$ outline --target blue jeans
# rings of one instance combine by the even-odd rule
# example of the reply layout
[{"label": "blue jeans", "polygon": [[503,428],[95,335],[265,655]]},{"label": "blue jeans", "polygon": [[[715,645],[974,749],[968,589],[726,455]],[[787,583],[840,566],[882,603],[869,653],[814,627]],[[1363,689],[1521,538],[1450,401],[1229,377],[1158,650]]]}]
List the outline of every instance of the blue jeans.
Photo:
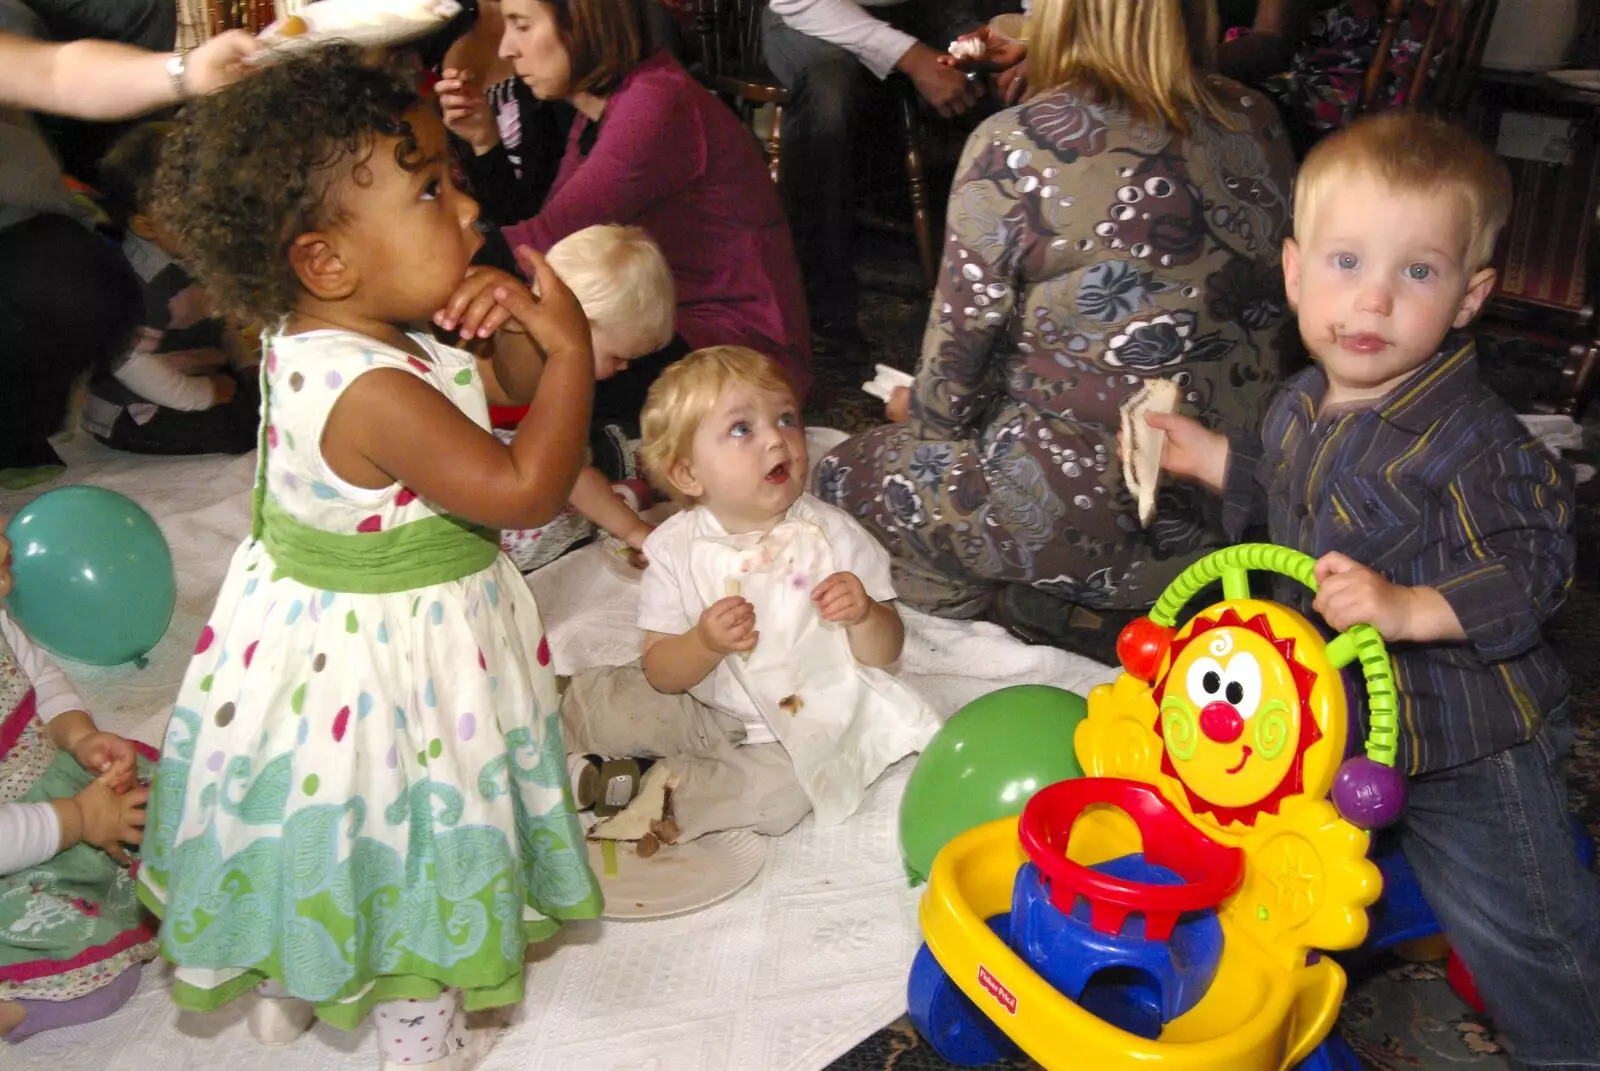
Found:
[{"label": "blue jeans", "polygon": [[1571,751],[1573,731],[1564,710],[1549,716],[1532,741],[1462,766],[1412,778],[1406,814],[1398,831],[1402,847],[1429,902],[1456,952],[1473,973],[1481,998],[1523,1067],[1557,1070],[1600,1068],[1600,880],[1580,866],[1574,848],[1566,805],[1564,763]]}]

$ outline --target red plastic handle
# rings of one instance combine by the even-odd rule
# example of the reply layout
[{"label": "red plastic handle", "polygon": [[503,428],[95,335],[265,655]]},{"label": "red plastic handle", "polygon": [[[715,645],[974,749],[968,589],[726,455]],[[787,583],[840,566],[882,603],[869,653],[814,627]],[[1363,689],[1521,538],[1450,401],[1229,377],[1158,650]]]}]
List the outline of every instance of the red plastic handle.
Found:
[{"label": "red plastic handle", "polygon": [[[1090,902],[1092,928],[1102,932],[1119,933],[1129,913],[1140,912],[1145,916],[1145,938],[1166,941],[1181,914],[1216,906],[1241,886],[1244,872],[1244,853],[1207,837],[1149,784],[1116,778],[1083,778],[1055,783],[1037,792],[1026,805],[1019,822],[1019,839],[1030,858],[1048,881],[1052,904],[1065,913],[1070,913],[1079,894]],[[1127,813],[1139,829],[1145,861],[1175,871],[1186,883],[1179,885],[1154,885],[1115,878],[1069,860],[1066,852],[1073,826],[1086,808],[1094,804],[1112,805]]]}]

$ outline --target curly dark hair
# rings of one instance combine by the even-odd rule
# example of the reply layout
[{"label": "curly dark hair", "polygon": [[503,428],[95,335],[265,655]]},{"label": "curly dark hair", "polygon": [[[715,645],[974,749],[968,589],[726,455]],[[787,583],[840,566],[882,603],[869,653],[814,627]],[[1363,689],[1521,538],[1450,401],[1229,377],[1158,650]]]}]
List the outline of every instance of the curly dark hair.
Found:
[{"label": "curly dark hair", "polygon": [[186,105],[161,152],[151,211],[181,250],[186,266],[211,293],[220,311],[246,322],[272,323],[295,308],[301,288],[287,256],[291,242],[301,234],[337,223],[340,216],[340,191],[347,179],[363,186],[371,179],[366,167],[377,137],[400,138],[395,159],[407,171],[420,166],[416,138],[404,114],[421,101],[414,80],[398,66],[369,64],[355,47],[337,44],[262,70],[229,88]]}]

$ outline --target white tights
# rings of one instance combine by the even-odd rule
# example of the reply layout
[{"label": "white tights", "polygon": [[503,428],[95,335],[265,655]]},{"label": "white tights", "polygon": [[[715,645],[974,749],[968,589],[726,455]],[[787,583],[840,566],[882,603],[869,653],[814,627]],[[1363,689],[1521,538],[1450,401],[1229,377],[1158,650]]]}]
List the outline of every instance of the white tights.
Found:
[{"label": "white tights", "polygon": [[[417,1000],[397,1000],[376,1004],[372,1013],[379,1049],[386,1061],[396,1064],[426,1065],[442,1059],[464,1044],[465,1027],[459,991],[446,987],[436,998]],[[256,987],[260,997],[272,999],[292,999],[277,981],[267,980]]]},{"label": "white tights", "polygon": [[380,1052],[391,1063],[423,1065],[442,1059],[464,1044],[465,1027],[459,991],[446,987],[436,998],[421,1000],[400,1000],[381,1003],[374,1007],[372,1016]]}]

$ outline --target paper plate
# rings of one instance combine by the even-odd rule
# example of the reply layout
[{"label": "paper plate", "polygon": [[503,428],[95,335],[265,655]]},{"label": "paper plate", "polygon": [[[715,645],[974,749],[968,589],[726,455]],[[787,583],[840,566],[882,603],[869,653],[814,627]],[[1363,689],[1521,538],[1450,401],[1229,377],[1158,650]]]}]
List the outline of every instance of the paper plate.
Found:
[{"label": "paper plate", "polygon": [[[276,62],[334,42],[346,42],[365,48],[393,46],[424,36],[439,28],[461,11],[458,0],[321,0],[304,6],[299,12],[276,20],[258,35],[263,47],[250,61],[257,63]],[[289,18],[298,18],[306,25],[306,32],[294,36],[283,36],[283,29]]]},{"label": "paper plate", "polygon": [[644,860],[636,856],[632,842],[615,842],[615,874],[607,874],[602,843],[587,841],[591,868],[599,879],[606,903],[603,917],[614,919],[650,919],[685,913],[708,907],[738,892],[761,871],[767,852],[767,839],[746,829],[709,834],[684,844],[663,845],[656,855]]}]

